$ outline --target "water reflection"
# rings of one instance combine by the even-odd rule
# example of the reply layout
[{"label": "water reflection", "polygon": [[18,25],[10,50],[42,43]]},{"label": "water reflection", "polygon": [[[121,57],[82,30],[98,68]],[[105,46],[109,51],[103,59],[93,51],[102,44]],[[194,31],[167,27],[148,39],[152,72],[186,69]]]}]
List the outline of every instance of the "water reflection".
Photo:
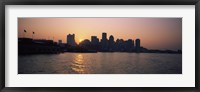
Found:
[{"label": "water reflection", "polygon": [[62,53],[64,54],[54,55],[25,55],[19,56],[18,61],[18,73],[21,74],[181,74],[182,72],[182,55],[180,54],[164,54],[142,53],[138,54],[134,53]]},{"label": "water reflection", "polygon": [[75,71],[77,73],[83,73],[81,74],[86,73],[84,64],[83,55],[82,54],[78,54],[76,55],[75,56],[75,57],[72,62],[72,67],[71,67],[73,71]]}]

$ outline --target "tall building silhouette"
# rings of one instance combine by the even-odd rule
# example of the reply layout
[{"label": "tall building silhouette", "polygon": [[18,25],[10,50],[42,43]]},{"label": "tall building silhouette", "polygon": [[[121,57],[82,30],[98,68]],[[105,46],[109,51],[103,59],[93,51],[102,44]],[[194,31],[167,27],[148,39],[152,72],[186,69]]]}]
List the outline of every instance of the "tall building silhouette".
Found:
[{"label": "tall building silhouette", "polygon": [[107,33],[102,33],[102,40],[107,40]]},{"label": "tall building silhouette", "polygon": [[108,46],[107,41],[107,33],[102,33],[101,45],[101,49],[102,51],[106,51],[108,49],[107,46]]},{"label": "tall building silhouette", "polygon": [[122,39],[117,39],[116,42],[116,50],[119,51],[124,51],[126,47],[125,46],[125,41]]},{"label": "tall building silhouette", "polygon": [[133,43],[131,42],[133,42],[132,39],[129,39],[125,42],[126,46],[126,51],[131,52],[132,50]]},{"label": "tall building silhouette", "polygon": [[91,44],[94,45],[98,45],[99,43],[99,38],[98,40],[97,36],[91,36]]},{"label": "tall building silhouette", "polygon": [[75,38],[75,34],[70,35],[72,34],[68,34],[67,37],[67,44],[72,46],[76,46]]},{"label": "tall building silhouette", "polygon": [[134,40],[132,40],[132,51],[135,51],[135,47]]},{"label": "tall building silhouette", "polygon": [[109,38],[109,51],[114,51],[115,44],[114,39],[114,37],[111,35]]},{"label": "tall building silhouette", "polygon": [[140,39],[136,39],[136,46],[135,49],[136,47],[136,52],[140,52]]},{"label": "tall building silhouette", "polygon": [[112,35],[111,34],[107,40],[107,33],[103,32],[102,35],[101,41],[98,40],[100,39],[96,37],[98,36],[91,36],[91,40],[87,39],[86,39],[83,41],[79,43],[79,46],[76,44],[75,39],[75,34],[68,34],[67,37],[67,44],[70,46],[78,46],[76,49],[72,48],[72,52],[73,50],[76,51],[88,51],[86,50],[90,51],[94,51],[107,52],[116,52],[114,51],[121,52],[138,52],[136,53],[142,52],[144,51],[144,47],[143,49],[140,45],[141,42],[139,38],[134,41],[133,39],[123,40],[125,39],[117,39],[115,43],[114,36]]}]

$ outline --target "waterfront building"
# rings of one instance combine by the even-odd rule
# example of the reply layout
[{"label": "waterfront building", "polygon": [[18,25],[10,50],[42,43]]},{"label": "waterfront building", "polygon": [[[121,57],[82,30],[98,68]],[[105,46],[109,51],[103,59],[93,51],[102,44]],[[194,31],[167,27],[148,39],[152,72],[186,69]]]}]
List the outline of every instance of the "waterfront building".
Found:
[{"label": "waterfront building", "polygon": [[116,42],[116,51],[120,51],[121,52],[125,51],[125,47],[126,49],[125,45],[125,41],[122,39],[117,39]]},{"label": "waterfront building", "polygon": [[108,50],[108,46],[107,33],[102,33],[101,46],[101,50],[103,51],[107,51]]},{"label": "waterfront building", "polygon": [[72,46],[76,46],[75,38],[75,34],[70,35],[72,34],[68,34],[67,37],[67,44]]},{"label": "waterfront building", "polygon": [[114,51],[115,46],[114,37],[111,35],[109,38],[109,51]]},{"label": "waterfront building", "polygon": [[91,44],[94,45],[98,45],[99,43],[99,38],[98,40],[97,36],[91,36]]},{"label": "waterfront building", "polygon": [[107,33],[102,33],[102,40],[107,40]]},{"label": "waterfront building", "polygon": [[134,52],[135,51],[135,47],[134,40],[132,40],[132,51]]},{"label": "waterfront building", "polygon": [[79,46],[83,47],[87,49],[90,49],[91,46],[90,45],[91,41],[90,43],[90,40],[87,39],[83,40],[83,41],[79,43]]},{"label": "waterfront building", "polygon": [[135,49],[136,47],[136,52],[140,52],[140,39],[136,39],[136,46]]},{"label": "waterfront building", "polygon": [[126,49],[127,52],[131,52],[132,50],[133,43],[131,42],[133,42],[132,39],[127,39],[129,40],[125,41],[125,45]]}]

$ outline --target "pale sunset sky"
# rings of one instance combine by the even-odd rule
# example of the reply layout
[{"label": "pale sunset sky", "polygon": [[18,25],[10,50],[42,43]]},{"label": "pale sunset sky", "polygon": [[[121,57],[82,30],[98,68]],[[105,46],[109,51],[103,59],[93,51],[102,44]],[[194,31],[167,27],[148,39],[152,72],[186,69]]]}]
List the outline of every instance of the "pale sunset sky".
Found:
[{"label": "pale sunset sky", "polygon": [[[57,42],[61,39],[63,43],[66,43],[66,38],[68,34],[75,34],[75,39],[78,44],[81,40],[87,39],[91,40],[91,36],[97,36],[100,40],[102,37],[102,33],[106,31],[108,40],[110,35],[113,35],[115,42],[118,38],[121,39],[125,39],[123,40],[131,39],[136,40],[134,39],[139,38],[141,41],[141,46],[142,46],[149,49],[163,49],[161,50],[168,49],[173,50],[182,49],[182,18],[137,18],[135,17],[131,18],[18,18],[18,37],[27,37],[32,38],[32,32],[36,32],[33,36],[34,39],[52,39]],[[24,31],[25,30],[28,32],[24,33]]]}]

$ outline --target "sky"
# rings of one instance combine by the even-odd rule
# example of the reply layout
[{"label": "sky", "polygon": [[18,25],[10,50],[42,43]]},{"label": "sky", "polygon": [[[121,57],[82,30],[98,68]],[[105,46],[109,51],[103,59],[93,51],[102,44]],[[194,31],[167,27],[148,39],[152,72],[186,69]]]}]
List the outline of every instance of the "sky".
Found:
[{"label": "sky", "polygon": [[[25,17],[27,18],[18,18],[18,37],[26,37],[36,39],[46,39],[53,40],[57,42],[61,39],[63,43],[66,43],[67,38],[66,40],[68,34],[75,34],[75,39],[77,43],[85,39],[87,39],[91,40],[91,36],[97,36],[100,40],[102,37],[102,33],[105,32],[107,33],[107,39],[109,39],[109,36],[112,35],[114,36],[114,40],[121,39],[127,40],[128,39],[132,39],[134,40],[138,38],[141,40],[141,46],[142,46],[149,49],[157,49],[166,50],[164,49],[175,50],[182,49],[182,18],[138,18],[134,17],[126,18],[29,18]],[[26,30],[26,33],[23,31]],[[32,34],[34,31],[34,35]]]}]

